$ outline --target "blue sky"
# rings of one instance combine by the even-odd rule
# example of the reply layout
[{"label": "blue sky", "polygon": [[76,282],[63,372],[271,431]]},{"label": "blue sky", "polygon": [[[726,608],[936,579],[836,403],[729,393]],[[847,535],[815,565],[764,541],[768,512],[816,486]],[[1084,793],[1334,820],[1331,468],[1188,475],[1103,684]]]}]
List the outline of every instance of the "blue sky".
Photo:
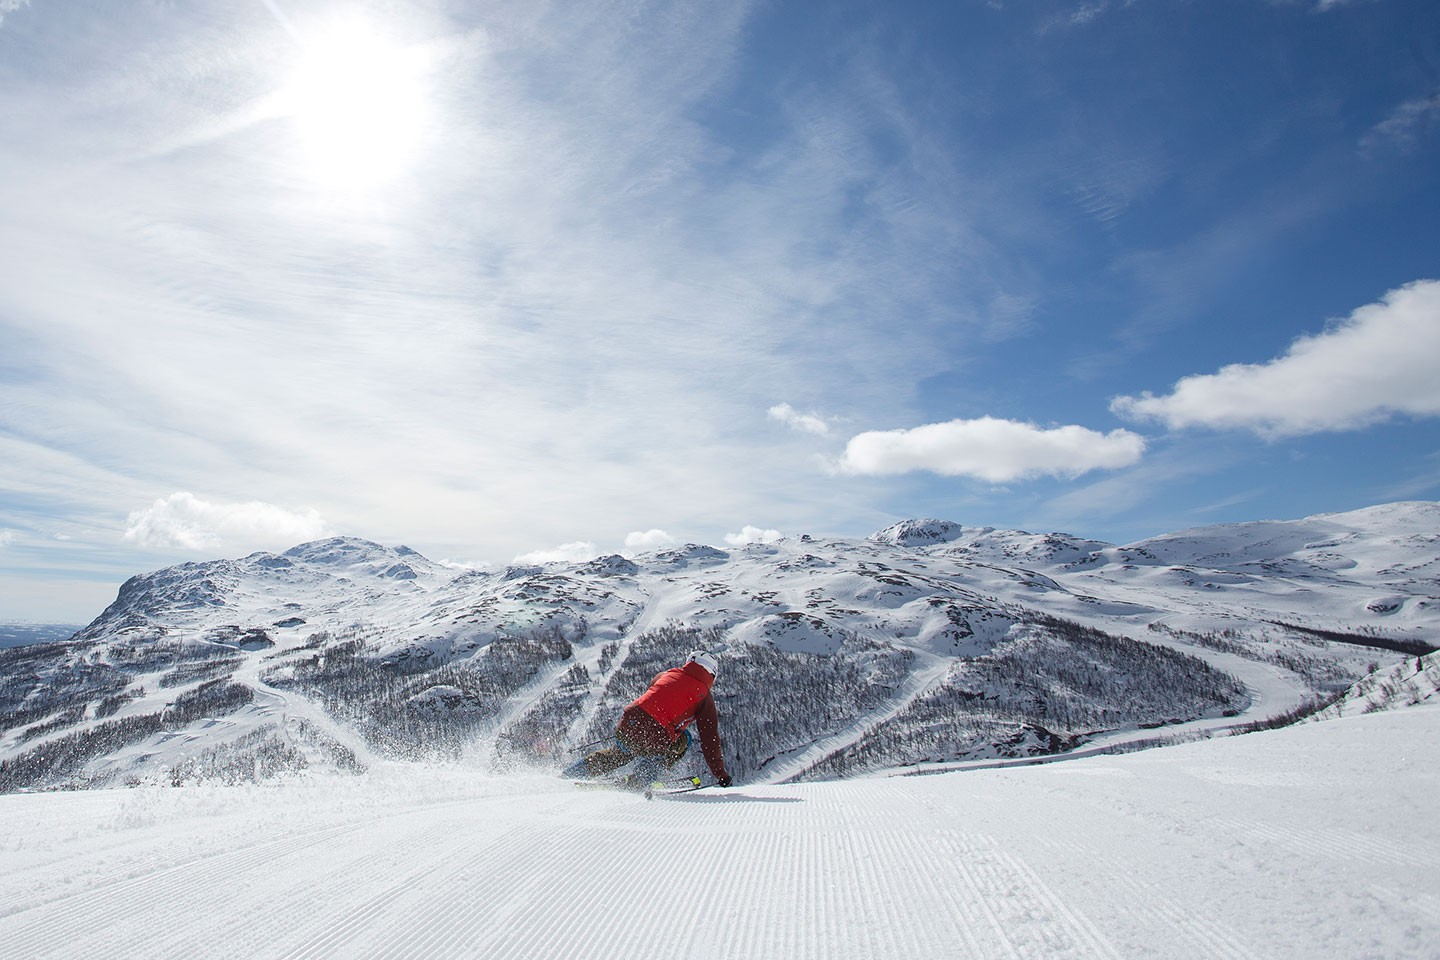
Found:
[{"label": "blue sky", "polygon": [[863,536],[903,516],[1071,533],[1119,543],[1202,523],[1301,516],[1440,494],[1440,23],[1429,0],[847,3],[212,2],[0,0],[0,619],[90,620],[128,575],[187,559],[237,556],[331,534],[359,535],[471,565],[812,533]]}]

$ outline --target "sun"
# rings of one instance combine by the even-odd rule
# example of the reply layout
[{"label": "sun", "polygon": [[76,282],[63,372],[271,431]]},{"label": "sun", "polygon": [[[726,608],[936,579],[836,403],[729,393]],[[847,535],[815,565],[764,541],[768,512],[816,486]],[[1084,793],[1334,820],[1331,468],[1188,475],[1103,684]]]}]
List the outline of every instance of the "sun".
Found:
[{"label": "sun", "polygon": [[397,43],[364,19],[343,19],[309,31],[300,38],[300,56],[279,94],[282,112],[291,119],[306,173],[321,183],[342,190],[369,188],[389,181],[407,170],[418,152],[430,119],[429,61],[422,49]]}]

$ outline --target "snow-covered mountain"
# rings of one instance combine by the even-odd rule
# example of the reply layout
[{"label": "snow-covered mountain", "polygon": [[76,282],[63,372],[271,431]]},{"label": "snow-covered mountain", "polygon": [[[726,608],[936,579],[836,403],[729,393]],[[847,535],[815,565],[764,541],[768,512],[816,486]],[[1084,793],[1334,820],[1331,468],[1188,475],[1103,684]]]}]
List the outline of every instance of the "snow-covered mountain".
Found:
[{"label": "snow-covered mountain", "polygon": [[629,558],[461,572],[408,550],[344,537],[241,558],[175,566],[126,581],[114,603],[70,642],[0,651],[0,790],[65,783],[255,775],[304,765],[360,769],[382,757],[479,753],[489,762],[556,764],[568,749],[602,735],[653,673],[698,645],[718,653],[723,667],[717,688],[732,771],[751,781],[830,777],[903,765],[940,765],[1027,757],[1202,730],[1288,710],[1312,695],[1340,691],[1374,668],[1429,649],[1440,625],[1440,504],[1420,501],[1288,521],[1208,526],[1125,545],[928,520],[907,520],[862,540],[802,537],[726,550],[696,544]]}]

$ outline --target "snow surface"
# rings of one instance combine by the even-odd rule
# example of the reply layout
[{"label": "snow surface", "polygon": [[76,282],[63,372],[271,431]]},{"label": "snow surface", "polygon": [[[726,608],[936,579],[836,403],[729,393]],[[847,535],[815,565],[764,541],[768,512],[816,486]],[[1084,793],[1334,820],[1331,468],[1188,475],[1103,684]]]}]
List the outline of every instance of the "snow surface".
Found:
[{"label": "snow surface", "polygon": [[365,778],[301,777],[264,786],[157,788],[0,796],[0,958],[416,957],[574,958],[1204,958],[1434,958],[1440,941],[1440,835],[1433,802],[1440,790],[1440,704],[1417,706],[1123,756],[1087,757],[1040,767],[797,785],[754,785],[647,802],[630,794],[578,790],[554,779],[495,777],[460,767],[381,766]]}]

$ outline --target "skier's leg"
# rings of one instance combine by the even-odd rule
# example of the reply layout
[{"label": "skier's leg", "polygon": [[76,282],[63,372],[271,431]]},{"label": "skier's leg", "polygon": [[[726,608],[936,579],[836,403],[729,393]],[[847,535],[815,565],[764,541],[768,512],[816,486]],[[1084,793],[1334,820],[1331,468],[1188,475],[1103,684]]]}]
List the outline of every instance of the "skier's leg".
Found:
[{"label": "skier's leg", "polygon": [[682,730],[680,735],[669,747],[663,757],[665,769],[670,769],[684,757],[691,743],[691,739],[688,730]]},{"label": "skier's leg", "polygon": [[659,779],[664,768],[663,757],[651,755],[639,758],[636,763],[632,777],[637,784],[646,785]]},{"label": "skier's leg", "polygon": [[634,755],[622,746],[617,746],[593,752],[583,759],[585,773],[582,775],[594,778],[603,777],[626,765],[634,759]]}]

